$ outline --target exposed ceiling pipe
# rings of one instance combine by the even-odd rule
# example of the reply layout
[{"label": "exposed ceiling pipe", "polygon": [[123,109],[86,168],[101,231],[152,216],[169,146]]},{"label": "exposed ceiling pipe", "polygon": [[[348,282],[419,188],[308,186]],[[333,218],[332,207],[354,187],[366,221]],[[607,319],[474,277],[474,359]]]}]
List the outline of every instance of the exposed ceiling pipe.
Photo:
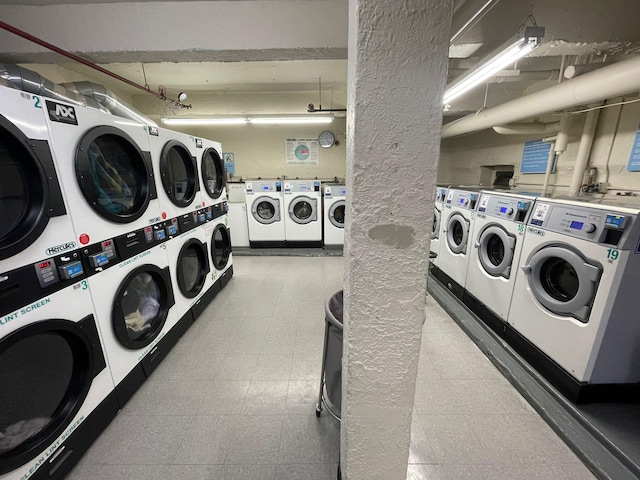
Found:
[{"label": "exposed ceiling pipe", "polygon": [[580,105],[603,101],[607,99],[640,91],[640,56],[628,60],[622,61],[539,91],[465,117],[444,126],[442,130],[442,138],[448,138],[497,126]]},{"label": "exposed ceiling pipe", "polygon": [[493,127],[494,131],[502,135],[531,135],[555,133],[560,129],[560,122],[551,122],[547,123],[539,122],[524,122],[520,123],[515,123]]},{"label": "exposed ceiling pipe", "polygon": [[612,62],[602,62],[600,63],[586,64],[570,65],[565,68],[563,74],[564,78],[571,79],[578,76],[598,69],[612,64]]},{"label": "exposed ceiling pipe", "polygon": [[566,113],[561,116],[559,124],[559,130],[556,136],[549,155],[541,194],[546,196],[549,185],[551,172],[559,156],[565,152],[568,145],[569,133],[573,119],[571,115]]},{"label": "exposed ceiling pipe", "polygon": [[581,189],[585,170],[587,167],[596,130],[600,113],[600,109],[588,111],[583,130],[576,159],[576,164],[574,169],[569,191],[569,196],[577,196]]}]

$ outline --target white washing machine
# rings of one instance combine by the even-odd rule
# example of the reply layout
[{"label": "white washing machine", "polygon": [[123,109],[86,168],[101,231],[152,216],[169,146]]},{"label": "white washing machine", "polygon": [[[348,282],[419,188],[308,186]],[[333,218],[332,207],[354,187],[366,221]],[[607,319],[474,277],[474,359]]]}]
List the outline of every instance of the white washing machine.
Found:
[{"label": "white washing machine", "polygon": [[196,138],[195,141],[197,162],[201,186],[201,195],[203,206],[211,206],[227,201],[226,180],[226,171],[222,154],[222,148],[221,143],[205,139]]},{"label": "white washing machine", "polygon": [[247,217],[250,247],[279,247],[284,246],[285,236],[285,226],[284,221],[286,213],[283,204],[282,182],[278,180],[254,180],[245,182],[245,190],[247,210]]},{"label": "white washing machine", "polygon": [[[507,339],[523,352],[526,358],[571,398],[578,401],[610,399],[618,391],[611,386],[623,384],[640,384],[640,326],[636,317],[638,286],[640,282],[640,208],[602,203],[588,203],[583,201],[540,198],[536,202],[526,228],[520,264],[522,273],[517,276],[508,320]],[[623,396],[629,397],[630,391],[624,390]]]},{"label": "white washing machine", "polygon": [[43,108],[44,99],[38,96],[0,86],[0,273],[78,248],[76,238],[64,193],[59,182],[60,173],[53,157]]},{"label": "white washing machine", "polygon": [[53,150],[59,169],[59,176],[68,201],[67,209],[72,218],[80,246],[99,242],[161,221],[153,168],[149,151],[148,126],[124,118],[90,109],[67,104],[44,98],[42,105],[46,112]]},{"label": "white washing machine", "polygon": [[199,175],[196,161],[195,142],[193,138],[187,134],[161,128],[151,127],[149,131],[149,147],[152,159],[152,163],[156,178],[156,187],[158,194],[158,202],[162,219],[169,219],[195,210],[201,207],[201,199]]},{"label": "white washing machine", "polygon": [[116,255],[102,271],[98,269],[87,280],[91,289],[99,326],[103,338],[107,360],[111,370],[120,406],[124,405],[175,344],[181,335],[176,331],[171,331],[178,321],[170,270],[170,262],[165,242],[146,250],[143,240],[144,230],[135,232],[138,238],[130,234],[113,239]]},{"label": "white washing machine", "polygon": [[442,223],[442,216],[443,206],[447,196],[448,188],[443,186],[437,186],[435,194],[434,217],[432,227],[432,231],[430,247],[430,251],[434,256],[431,257],[431,263],[432,267],[438,267],[441,244],[441,237],[443,233]]},{"label": "white washing machine", "polygon": [[533,206],[536,196],[495,191],[482,192],[478,204],[470,241],[472,245],[465,285],[466,290],[463,299],[464,303],[488,325],[498,333],[503,335],[507,319],[524,239],[525,225]]},{"label": "white washing machine", "polygon": [[320,247],[322,243],[322,228],[321,205],[322,197],[321,182],[316,180],[286,180],[283,182],[284,188],[284,216],[285,238],[287,246],[315,246]]},{"label": "white washing machine", "polygon": [[480,192],[466,189],[450,188],[447,193],[442,212],[442,234],[438,265],[438,269],[434,274],[436,278],[453,292],[459,298],[463,297],[468,264],[472,246],[470,240],[476,205]]},{"label": "white washing machine", "polygon": [[2,406],[0,417],[0,479],[63,479],[119,411],[111,374],[107,365],[93,305],[78,251],[73,250],[5,273],[0,284],[0,399]]},{"label": "white washing machine", "polygon": [[342,248],[344,244],[344,234],[346,206],[346,185],[324,185],[323,209],[324,213],[324,242],[325,248]]}]

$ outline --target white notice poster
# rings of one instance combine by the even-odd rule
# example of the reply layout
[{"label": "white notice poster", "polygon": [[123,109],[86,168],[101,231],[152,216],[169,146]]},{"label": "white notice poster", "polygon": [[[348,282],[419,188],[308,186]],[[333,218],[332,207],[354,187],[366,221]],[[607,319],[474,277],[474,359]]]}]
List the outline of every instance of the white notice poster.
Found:
[{"label": "white notice poster", "polygon": [[286,162],[287,166],[319,166],[319,157],[318,152],[319,148],[317,139],[286,139]]}]

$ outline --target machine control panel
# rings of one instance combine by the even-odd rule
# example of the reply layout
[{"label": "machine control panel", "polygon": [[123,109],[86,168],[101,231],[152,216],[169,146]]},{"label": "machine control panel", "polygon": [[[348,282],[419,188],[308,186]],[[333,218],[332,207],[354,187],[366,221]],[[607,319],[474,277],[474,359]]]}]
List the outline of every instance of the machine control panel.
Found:
[{"label": "machine control panel", "polygon": [[69,280],[77,277],[83,274],[84,272],[81,261],[76,261],[74,262],[68,263],[62,266],[58,267],[58,271],[61,278],[65,280]]},{"label": "machine control panel", "polygon": [[467,191],[450,189],[447,195],[446,201],[446,205],[451,206],[455,206],[462,209],[467,210],[475,210],[476,205],[479,195],[480,194]]},{"label": "machine control panel", "polygon": [[109,257],[107,253],[102,251],[96,253],[88,255],[88,259],[91,266],[95,268],[101,267],[109,263]]},{"label": "machine control panel", "polygon": [[488,194],[482,194],[479,201],[477,210],[479,214],[484,214],[495,217],[504,218],[519,223],[524,223],[531,206],[531,201],[511,197]]},{"label": "machine control panel", "polygon": [[290,180],[292,181],[284,181],[284,194],[289,195],[295,193],[310,193],[314,192],[321,193],[321,183],[318,181]]},{"label": "machine control panel", "polygon": [[179,227],[178,220],[177,218],[173,218],[169,220],[167,225],[165,229],[166,231],[167,236],[171,237],[175,237],[179,232]]},{"label": "machine control panel", "polygon": [[620,247],[625,233],[632,217],[613,212],[586,207],[548,203],[539,200],[535,205],[529,224],[550,231],[564,234],[602,244]]},{"label": "machine control panel", "polygon": [[252,182],[245,182],[245,193],[251,195],[255,193],[259,193],[263,192],[267,193],[272,192],[282,192],[282,182],[278,181],[256,181]]},{"label": "machine control panel", "polygon": [[325,185],[325,198],[331,198],[340,196],[345,197],[347,192],[346,190],[346,186],[342,185],[330,185],[332,186]]},{"label": "machine control panel", "polygon": [[44,288],[50,285],[57,283],[60,279],[56,267],[54,259],[48,259],[34,265],[36,271],[36,275],[39,282],[41,288]]}]

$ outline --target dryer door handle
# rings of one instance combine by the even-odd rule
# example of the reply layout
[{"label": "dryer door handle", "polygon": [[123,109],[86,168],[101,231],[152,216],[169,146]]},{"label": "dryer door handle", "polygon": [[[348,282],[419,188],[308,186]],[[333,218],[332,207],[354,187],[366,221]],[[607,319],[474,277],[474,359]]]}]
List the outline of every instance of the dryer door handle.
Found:
[{"label": "dryer door handle", "polygon": [[481,245],[479,241],[476,241],[474,245],[475,245],[475,248],[479,248]]},{"label": "dryer door handle", "polygon": [[528,274],[530,273],[532,269],[531,265],[525,265],[521,266],[522,271],[526,274]]}]

